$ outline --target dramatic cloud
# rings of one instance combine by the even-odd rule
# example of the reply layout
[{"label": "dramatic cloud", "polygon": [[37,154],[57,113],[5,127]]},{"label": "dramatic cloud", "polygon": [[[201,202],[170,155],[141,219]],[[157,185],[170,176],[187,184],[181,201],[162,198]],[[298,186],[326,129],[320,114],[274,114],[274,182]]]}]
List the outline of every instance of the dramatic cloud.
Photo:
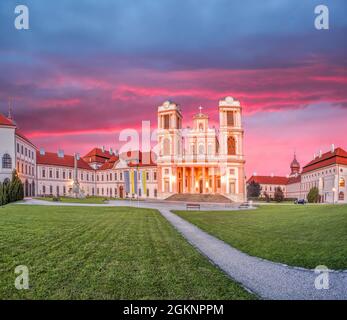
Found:
[{"label": "dramatic cloud", "polygon": [[171,99],[182,105],[185,125],[190,125],[191,119],[200,104],[209,115],[211,125],[218,125],[218,99],[230,95],[242,101],[245,124],[245,147],[247,158],[247,172],[285,174],[295,148],[303,163],[310,159],[313,148],[328,148],[331,142],[346,148],[346,135],[343,131],[347,118],[346,34],[347,28],[345,16],[347,5],[343,0],[329,3],[330,15],[330,30],[317,31],[313,26],[315,1],[269,1],[265,4],[255,0],[234,1],[226,0],[198,1],[194,0],[92,1],[64,1],[27,2],[30,12],[30,31],[18,31],[13,26],[14,12],[13,1],[1,1],[0,9],[0,112],[6,113],[8,97],[13,97],[15,117],[22,130],[38,145],[52,150],[62,148],[67,152],[85,152],[96,145],[104,145],[119,149],[118,134],[125,128],[141,128],[141,120],[150,120],[153,130],[156,126],[156,109],[164,100]]}]

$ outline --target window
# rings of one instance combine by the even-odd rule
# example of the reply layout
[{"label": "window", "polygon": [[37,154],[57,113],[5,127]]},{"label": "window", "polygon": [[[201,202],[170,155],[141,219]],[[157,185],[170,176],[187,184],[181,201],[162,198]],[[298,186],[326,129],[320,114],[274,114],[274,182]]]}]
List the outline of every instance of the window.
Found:
[{"label": "window", "polygon": [[204,153],[204,146],[205,145],[201,144],[199,146],[199,155],[203,155]]},{"label": "window", "polygon": [[345,186],[345,182],[344,178],[340,178],[339,181],[339,187],[340,187],[344,188]]},{"label": "window", "polygon": [[154,189],[154,197],[157,197],[157,189]]},{"label": "window", "polygon": [[148,198],[149,196],[149,189],[147,187],[146,194]]},{"label": "window", "polygon": [[20,151],[20,147],[18,143],[17,144],[17,153],[21,152]]},{"label": "window", "polygon": [[59,171],[57,169],[56,174],[56,179],[59,179]]},{"label": "window", "polygon": [[[66,172],[64,170],[62,174],[63,175],[63,179],[66,179]],[[64,191],[64,193],[65,193],[65,192]]]},{"label": "window", "polygon": [[234,126],[234,115],[233,111],[227,111],[227,126]]},{"label": "window", "polygon": [[11,169],[12,167],[12,160],[9,154],[4,154],[2,158],[2,168],[5,169]]},{"label": "window", "polygon": [[157,172],[154,172],[153,175],[154,182],[155,181],[157,180]]},{"label": "window", "polygon": [[164,115],[164,129],[169,129],[170,127],[170,115]]},{"label": "window", "polygon": [[340,191],[342,192],[339,192],[339,198],[338,196],[339,201],[343,201],[344,199],[344,192]]},{"label": "window", "polygon": [[236,143],[234,138],[235,137],[229,136],[227,140],[227,154],[230,155],[235,155],[236,153]]},{"label": "window", "polygon": [[149,178],[149,172],[146,172],[146,179],[148,182]]},{"label": "window", "polygon": [[72,173],[73,172],[69,171],[69,178],[71,181],[72,177]]},{"label": "window", "polygon": [[117,173],[114,173],[114,178],[116,182],[117,180]]},{"label": "window", "polygon": [[49,178],[52,178],[52,170],[50,168],[49,173]]},{"label": "window", "polygon": [[201,122],[199,125],[199,131],[203,131],[203,124]]},{"label": "window", "polygon": [[44,188],[42,190],[44,195],[46,192],[46,187],[45,186],[41,187]]}]

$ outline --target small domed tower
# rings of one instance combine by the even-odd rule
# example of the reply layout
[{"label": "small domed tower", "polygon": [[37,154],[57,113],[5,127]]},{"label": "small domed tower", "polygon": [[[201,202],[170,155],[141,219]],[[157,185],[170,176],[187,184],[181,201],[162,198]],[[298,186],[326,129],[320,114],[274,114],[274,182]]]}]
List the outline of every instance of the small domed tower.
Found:
[{"label": "small domed tower", "polygon": [[293,161],[292,161],[290,166],[291,170],[291,176],[292,176],[296,175],[300,173],[300,165],[296,158],[296,153],[294,153],[294,157]]}]

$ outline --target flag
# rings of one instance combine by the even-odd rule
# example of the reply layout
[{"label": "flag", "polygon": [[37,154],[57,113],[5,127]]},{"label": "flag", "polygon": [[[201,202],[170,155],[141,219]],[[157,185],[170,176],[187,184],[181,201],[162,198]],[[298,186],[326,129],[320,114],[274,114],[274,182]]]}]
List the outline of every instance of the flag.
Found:
[{"label": "flag", "polygon": [[125,187],[125,191],[126,193],[130,193],[130,184],[129,175],[129,171],[125,171],[124,173]]},{"label": "flag", "polygon": [[141,176],[142,180],[142,183],[143,193],[146,194],[146,172],[144,171],[142,171],[142,178]]}]

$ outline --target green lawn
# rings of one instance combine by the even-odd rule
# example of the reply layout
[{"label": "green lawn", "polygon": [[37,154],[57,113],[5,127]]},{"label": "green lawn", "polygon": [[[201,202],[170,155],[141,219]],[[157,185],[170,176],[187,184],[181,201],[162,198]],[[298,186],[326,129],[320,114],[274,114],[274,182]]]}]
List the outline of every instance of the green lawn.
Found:
[{"label": "green lawn", "polygon": [[[255,298],[231,280],[198,252],[156,211],[148,209],[123,208],[63,207],[9,205],[0,209],[0,299],[250,299]],[[26,265],[29,269],[30,289],[18,291],[14,286],[15,275],[14,270],[17,265]]]},{"label": "green lawn", "polygon": [[332,269],[347,269],[347,205],[314,205],[310,206],[292,205],[279,205],[269,206],[265,205],[256,210],[225,212],[218,211],[212,212],[181,211],[175,213],[211,234],[223,240],[238,249],[251,255],[282,263],[309,268],[314,268],[318,265],[325,265]]},{"label": "green lawn", "polygon": [[[83,199],[80,199],[68,197],[60,197],[60,202],[73,203],[78,203],[97,204],[103,204],[106,198],[102,197],[91,196]],[[35,199],[49,201],[53,201],[53,197],[39,197]]]}]

